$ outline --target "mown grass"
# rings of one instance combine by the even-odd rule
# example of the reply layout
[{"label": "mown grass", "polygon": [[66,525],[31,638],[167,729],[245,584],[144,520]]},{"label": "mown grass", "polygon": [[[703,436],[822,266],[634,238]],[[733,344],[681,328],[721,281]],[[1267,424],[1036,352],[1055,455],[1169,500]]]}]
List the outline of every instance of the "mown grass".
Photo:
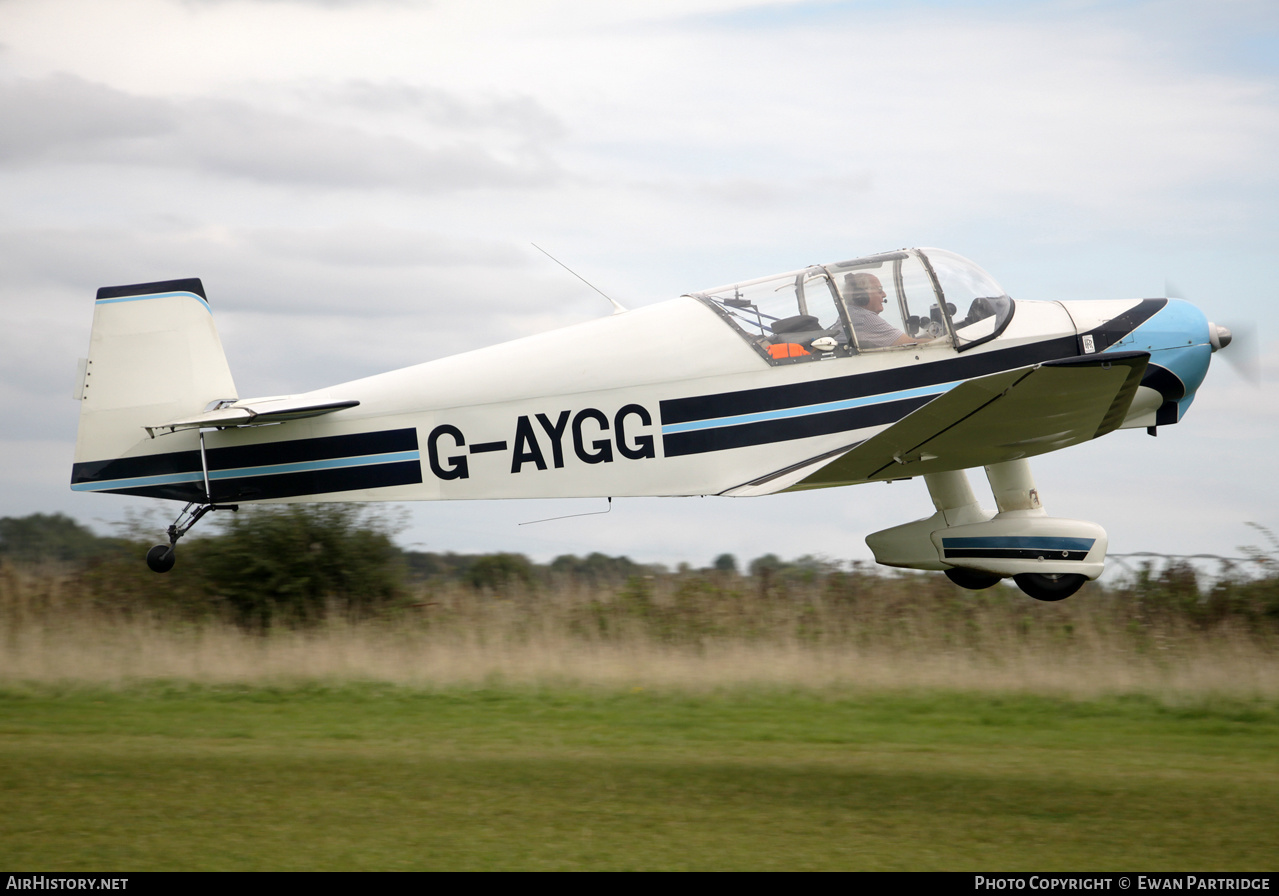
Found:
[{"label": "mown grass", "polygon": [[251,626],[217,603],[183,604],[181,581],[0,563],[0,864],[36,870],[269,869],[514,869],[1275,870],[1279,832],[1279,669],[1273,576],[1200,590],[1193,575],[1146,576],[1125,592],[1090,587],[1063,604],[1040,605],[1003,586],[968,594],[938,576],[881,576],[836,566],[746,575],[712,571],[478,583],[432,579],[374,613],[355,613],[336,598],[316,617]]},{"label": "mown grass", "polygon": [[1279,826],[1279,701],[1200,696],[1178,701],[1142,696],[1079,699],[938,690],[860,692],[854,689],[736,687],[693,693],[682,689],[498,686],[432,688],[373,683],[216,686],[156,681],[118,686],[10,684],[0,694],[0,862],[10,867],[65,870],[236,869],[1274,869]]}]

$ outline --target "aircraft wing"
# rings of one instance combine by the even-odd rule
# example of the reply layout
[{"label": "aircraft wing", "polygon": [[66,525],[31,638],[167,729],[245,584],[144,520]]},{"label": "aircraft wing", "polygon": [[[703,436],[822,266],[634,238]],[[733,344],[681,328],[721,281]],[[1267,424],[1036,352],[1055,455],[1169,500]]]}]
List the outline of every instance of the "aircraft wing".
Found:
[{"label": "aircraft wing", "polygon": [[1145,352],[1117,352],[1050,361],[1032,367],[998,373],[963,382],[866,441],[801,463],[728,491],[732,495],[763,494],[905,478],[930,473],[970,468],[1038,455],[1093,439],[1117,429],[1127,412],[1151,356]]}]

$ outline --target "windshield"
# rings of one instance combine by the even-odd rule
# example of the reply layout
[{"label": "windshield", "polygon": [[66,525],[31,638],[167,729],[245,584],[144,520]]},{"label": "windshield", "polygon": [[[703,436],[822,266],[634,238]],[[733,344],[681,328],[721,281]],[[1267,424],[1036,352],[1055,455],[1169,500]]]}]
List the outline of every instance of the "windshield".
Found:
[{"label": "windshield", "polygon": [[960,255],[944,250],[928,248],[919,250],[934,274],[945,301],[953,325],[958,347],[962,348],[992,338],[1000,332],[1012,314],[1013,302],[998,283],[982,268]]}]

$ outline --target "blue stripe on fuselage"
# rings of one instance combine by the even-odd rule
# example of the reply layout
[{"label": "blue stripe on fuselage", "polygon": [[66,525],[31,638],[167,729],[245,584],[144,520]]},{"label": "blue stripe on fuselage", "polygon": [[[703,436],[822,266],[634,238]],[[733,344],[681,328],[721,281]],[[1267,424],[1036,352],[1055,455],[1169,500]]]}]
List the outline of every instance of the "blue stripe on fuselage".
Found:
[{"label": "blue stripe on fuselage", "polygon": [[662,426],[663,435],[768,421],[787,419],[863,407],[901,399],[938,396],[957,386],[961,380],[924,387],[885,393],[863,397],[756,413],[728,416]]}]

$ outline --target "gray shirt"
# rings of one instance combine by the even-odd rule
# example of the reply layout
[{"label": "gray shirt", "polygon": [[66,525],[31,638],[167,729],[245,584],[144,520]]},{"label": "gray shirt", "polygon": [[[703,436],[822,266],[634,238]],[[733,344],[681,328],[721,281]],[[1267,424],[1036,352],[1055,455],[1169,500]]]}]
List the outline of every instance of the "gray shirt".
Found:
[{"label": "gray shirt", "polygon": [[862,306],[853,305],[848,308],[850,318],[854,328],[858,345],[861,349],[891,346],[904,335],[902,331],[894,327],[877,314]]}]

